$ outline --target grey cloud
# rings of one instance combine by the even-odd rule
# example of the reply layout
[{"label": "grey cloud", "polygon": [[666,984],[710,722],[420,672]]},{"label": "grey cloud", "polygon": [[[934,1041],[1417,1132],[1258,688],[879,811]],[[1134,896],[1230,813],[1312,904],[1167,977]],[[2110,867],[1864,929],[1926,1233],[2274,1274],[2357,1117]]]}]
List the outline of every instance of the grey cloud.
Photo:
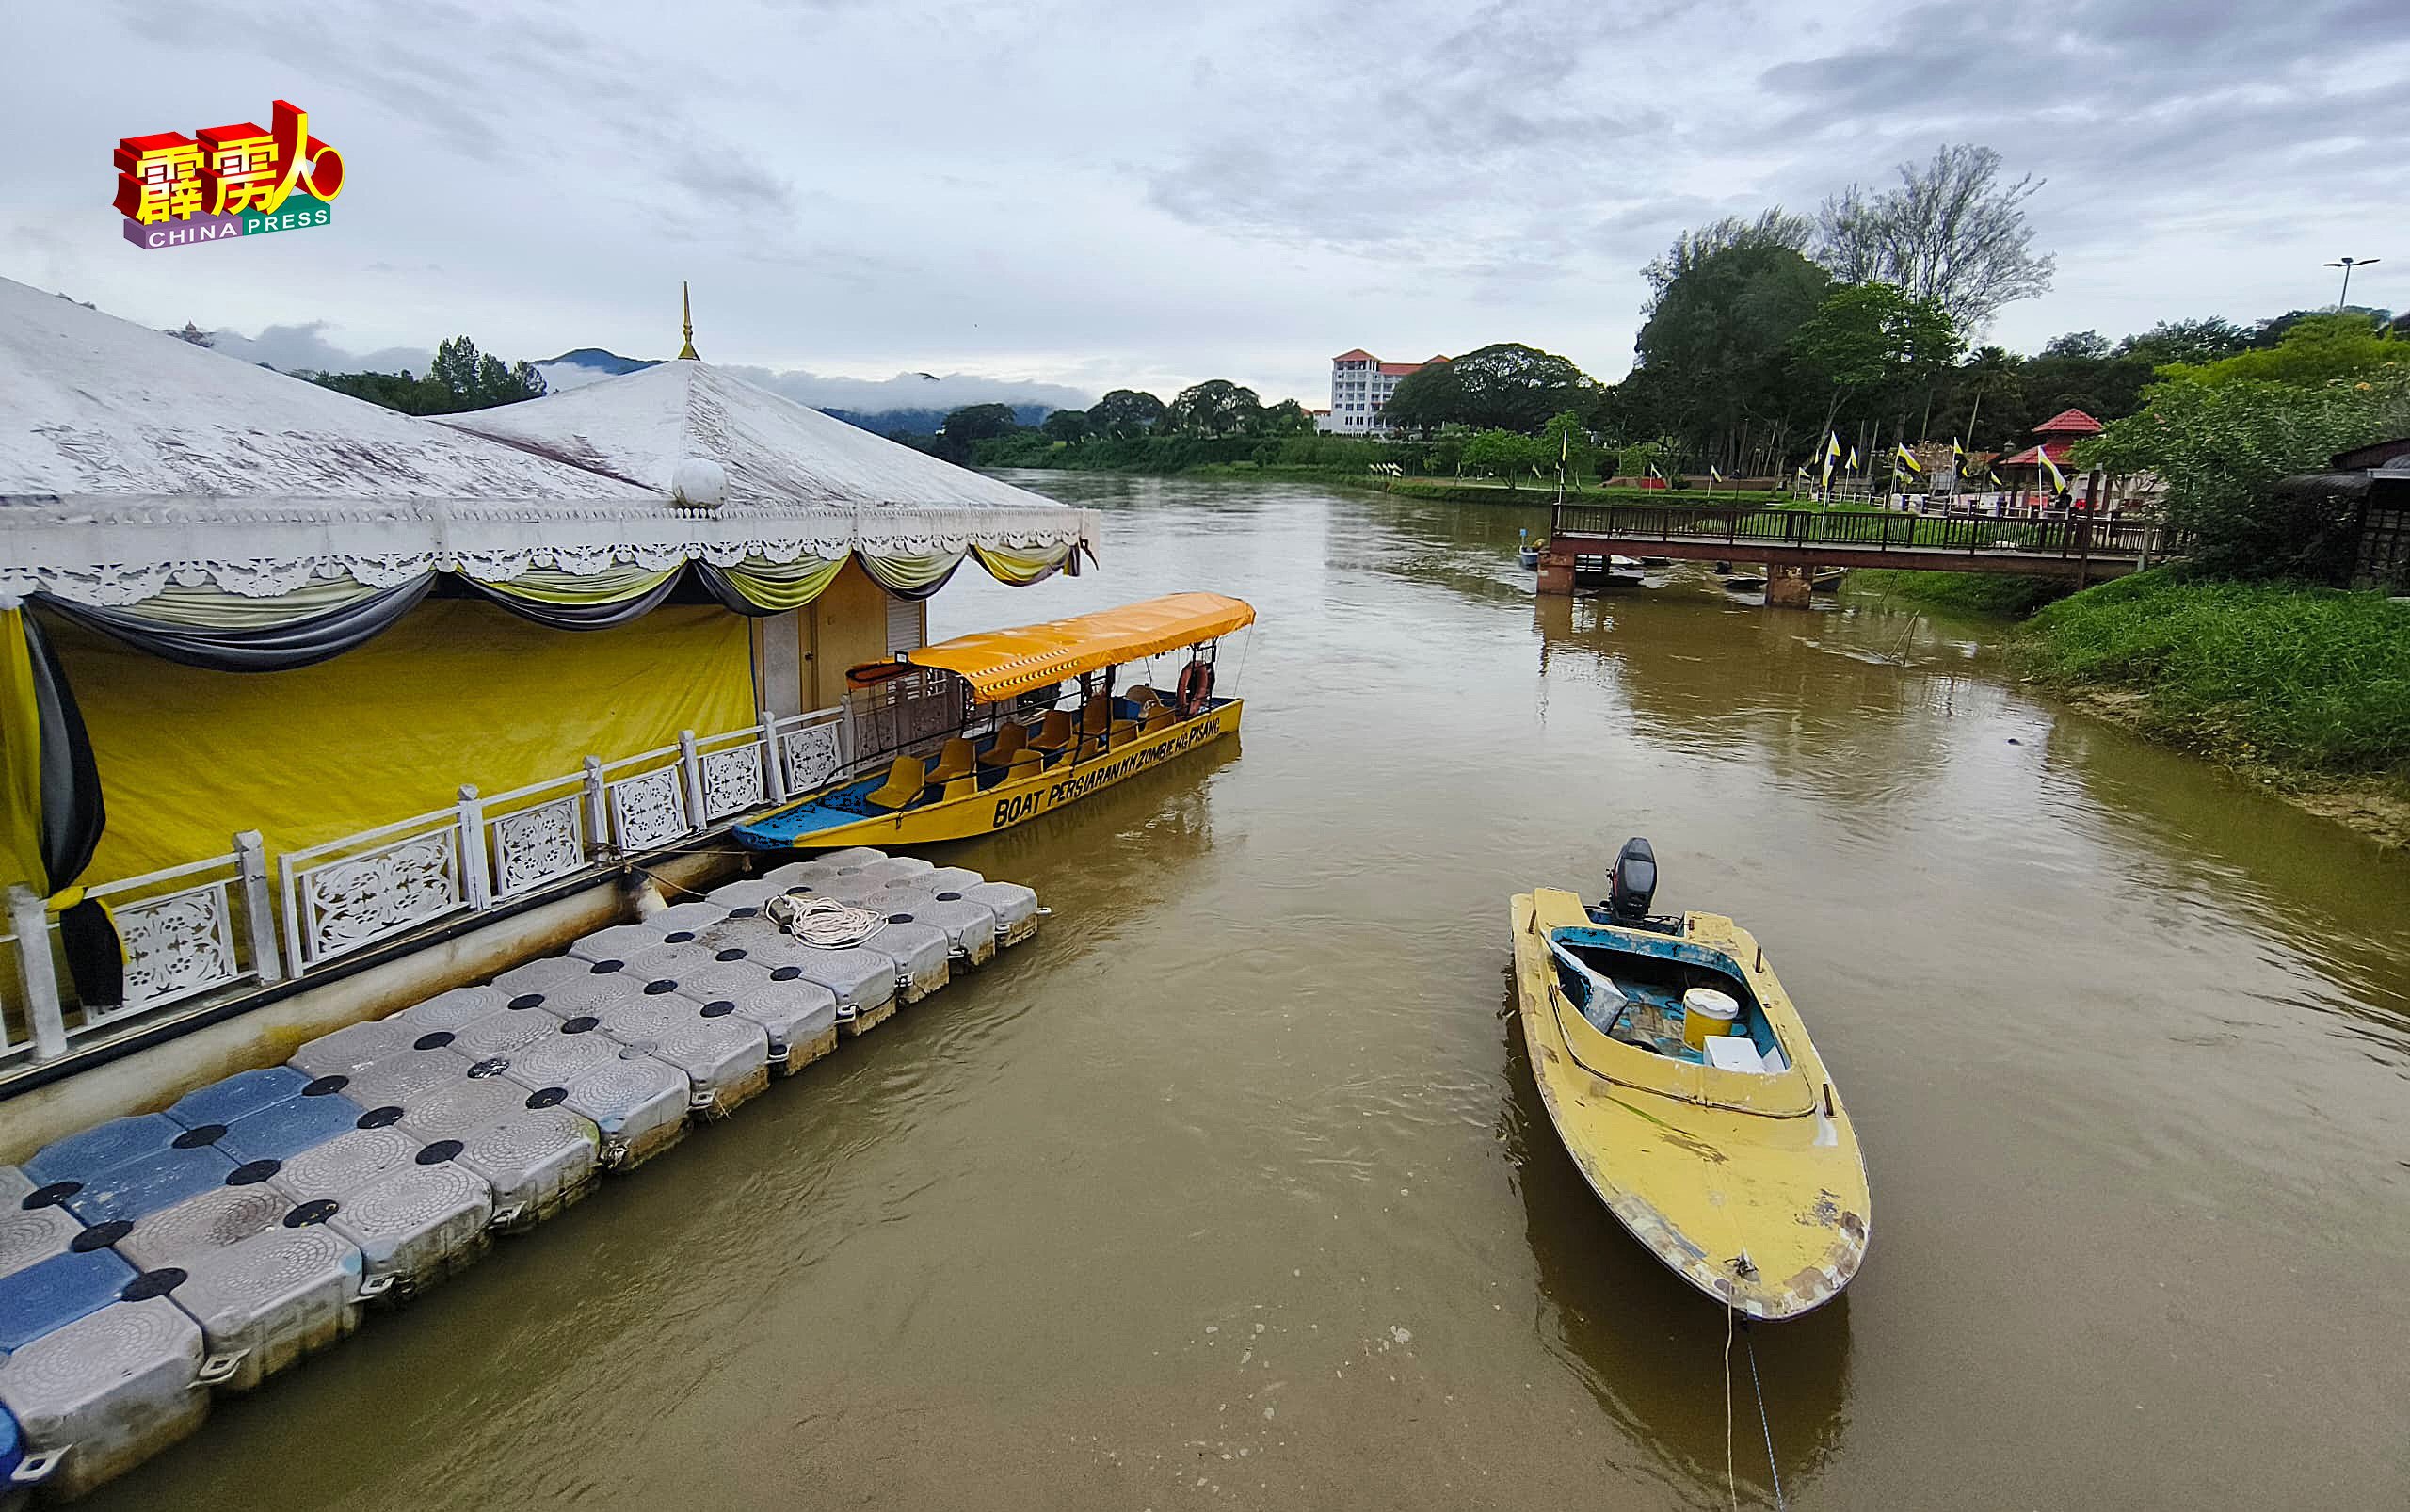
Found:
[{"label": "grey cloud", "polygon": [[321,320],[297,324],[267,326],[252,338],[233,330],[211,331],[211,348],[242,361],[265,364],[286,372],[313,371],[355,372],[360,371],[425,373],[431,361],[434,348],[392,347],[363,352],[350,352],[325,340],[332,323]]}]

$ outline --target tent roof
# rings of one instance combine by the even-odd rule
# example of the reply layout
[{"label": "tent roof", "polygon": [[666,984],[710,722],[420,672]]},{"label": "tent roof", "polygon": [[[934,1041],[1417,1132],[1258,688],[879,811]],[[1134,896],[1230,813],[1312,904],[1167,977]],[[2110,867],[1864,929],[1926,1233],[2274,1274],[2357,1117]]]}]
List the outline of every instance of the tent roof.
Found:
[{"label": "tent roof", "polygon": [[445,426],[501,441],[527,451],[667,491],[681,460],[702,457],[722,464],[731,505],[779,504],[855,509],[1061,509],[1052,501],[891,441],[746,381],[701,361],[671,361],[523,403],[444,418]]},{"label": "tent roof", "polygon": [[[503,440],[392,411],[0,279],[0,597],[41,591],[95,604],[137,603],[173,583],[269,598],[329,577],[382,587],[430,571],[460,571],[499,582],[541,567],[590,575],[632,563],[657,569],[683,562],[922,556],[969,548],[1094,547],[1094,516],[921,456],[692,362],[670,363],[572,394],[477,414],[481,428],[522,432]],[[687,443],[725,466],[729,502],[720,508],[679,507],[667,487]],[[542,410],[532,426],[514,413]]]},{"label": "tent roof", "polygon": [[461,434],[163,334],[13,281],[0,279],[0,495],[104,495],[202,499],[537,499],[598,502],[657,499],[658,492]]}]

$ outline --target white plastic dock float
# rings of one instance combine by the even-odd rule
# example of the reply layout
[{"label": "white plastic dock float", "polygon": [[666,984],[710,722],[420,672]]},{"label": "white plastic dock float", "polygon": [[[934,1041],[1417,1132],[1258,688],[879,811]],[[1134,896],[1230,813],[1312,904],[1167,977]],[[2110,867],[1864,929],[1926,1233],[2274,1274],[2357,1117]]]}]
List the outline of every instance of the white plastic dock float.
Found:
[{"label": "white plastic dock float", "polygon": [[66,1500],[79,1497],[195,1430],[206,1417],[211,1396],[194,1388],[203,1358],[202,1330],[176,1303],[162,1295],[113,1302],[26,1344],[0,1362],[0,1403],[14,1416],[33,1452],[59,1456],[42,1486],[45,1492]]},{"label": "white plastic dock float", "polygon": [[268,1377],[354,1331],[362,1308],[362,1259],[360,1248],[326,1224],[326,1214],[299,1212],[235,1244],[197,1258],[171,1297],[201,1328],[207,1352],[199,1380],[229,1391],[249,1391]]},{"label": "white plastic dock float", "polygon": [[492,1190],[474,1173],[451,1159],[462,1147],[455,1140],[426,1146],[413,1160],[358,1192],[326,1221],[339,1233],[361,1248],[363,1262],[363,1292],[371,1295],[389,1291],[398,1298],[422,1291],[475,1259],[494,1210]]},{"label": "white plastic dock float", "polygon": [[[366,1303],[417,1293],[486,1252],[491,1234],[530,1225],[591,1191],[602,1169],[627,1169],[675,1145],[699,1115],[722,1114],[834,1049],[841,1031],[858,1034],[1035,931],[1043,913],[1029,889],[987,881],[977,873],[859,848],[798,863],[584,937],[567,952],[310,1040],[284,1066],[243,1071],[185,1095],[168,1111],[115,1118],[55,1142],[0,1178],[0,1463],[23,1450],[22,1482],[46,1474],[45,1492],[79,1496],[192,1430],[217,1391],[244,1391],[356,1329]],[[836,919],[837,933],[876,922],[862,944],[827,949],[788,931],[780,896],[834,896],[823,883],[858,897],[869,919]]]}]

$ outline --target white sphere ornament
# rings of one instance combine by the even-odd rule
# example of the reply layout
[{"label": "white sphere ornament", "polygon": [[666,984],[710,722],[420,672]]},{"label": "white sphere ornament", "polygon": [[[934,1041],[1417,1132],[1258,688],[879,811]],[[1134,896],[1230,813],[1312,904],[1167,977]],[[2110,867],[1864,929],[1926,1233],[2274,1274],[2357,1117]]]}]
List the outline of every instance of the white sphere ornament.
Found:
[{"label": "white sphere ornament", "polygon": [[715,509],[725,501],[727,481],[724,467],[716,461],[706,458],[689,457],[679,461],[673,471],[672,491],[674,502],[681,506]]}]

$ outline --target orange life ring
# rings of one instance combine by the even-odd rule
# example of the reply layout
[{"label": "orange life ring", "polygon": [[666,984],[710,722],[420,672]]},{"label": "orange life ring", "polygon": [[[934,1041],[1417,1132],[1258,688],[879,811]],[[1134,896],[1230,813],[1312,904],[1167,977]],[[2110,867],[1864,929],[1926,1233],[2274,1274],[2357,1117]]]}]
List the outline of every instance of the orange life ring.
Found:
[{"label": "orange life ring", "polygon": [[1175,690],[1177,715],[1183,719],[1191,717],[1204,709],[1211,697],[1213,684],[1213,665],[1200,659],[1190,662],[1180,674]]}]

